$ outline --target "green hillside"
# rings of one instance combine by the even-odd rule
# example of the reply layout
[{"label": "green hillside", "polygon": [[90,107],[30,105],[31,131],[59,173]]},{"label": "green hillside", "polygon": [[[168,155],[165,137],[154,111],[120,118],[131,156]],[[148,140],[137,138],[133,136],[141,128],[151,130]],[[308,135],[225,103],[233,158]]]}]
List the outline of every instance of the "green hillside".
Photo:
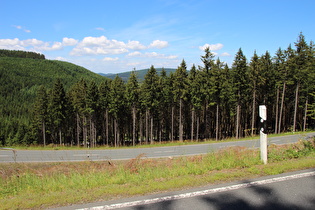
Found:
[{"label": "green hillside", "polygon": [[[0,144],[6,138],[11,138],[18,133],[18,129],[24,129],[29,125],[30,115],[39,88],[42,84],[48,89],[52,88],[57,79],[60,79],[66,90],[81,79],[88,81],[92,80],[98,83],[107,79],[84,68],[67,62],[52,60],[47,60],[42,56],[38,56],[41,58],[28,58],[29,53],[25,52],[26,57],[20,56],[24,53],[20,51],[14,51],[0,50],[0,129]],[[6,52],[19,52],[16,54],[9,54]]]},{"label": "green hillside", "polygon": [[[112,79],[114,79],[116,76],[117,75],[122,78],[123,81],[127,81],[132,71],[127,71],[129,72],[124,72],[116,74],[107,74],[99,73],[99,75]],[[145,75],[149,69],[148,67],[148,69],[136,70],[137,78],[138,76],[139,81],[143,81]],[[169,68],[164,68],[168,76],[172,71],[174,73],[176,70],[177,69]],[[163,68],[156,68],[157,73],[161,73],[162,69]]]}]

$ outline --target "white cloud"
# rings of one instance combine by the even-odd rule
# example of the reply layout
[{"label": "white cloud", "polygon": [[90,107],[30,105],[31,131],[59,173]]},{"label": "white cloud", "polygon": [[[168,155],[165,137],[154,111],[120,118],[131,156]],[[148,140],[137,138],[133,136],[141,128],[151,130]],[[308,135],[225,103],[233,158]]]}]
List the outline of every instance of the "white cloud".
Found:
[{"label": "white cloud", "polygon": [[55,60],[66,61],[67,61],[67,59],[60,56],[59,56],[55,58]]},{"label": "white cloud", "polygon": [[147,47],[143,45],[138,41],[128,41],[128,43],[126,45],[127,48],[134,50],[143,50],[147,48]]},{"label": "white cloud", "polygon": [[215,56],[218,56],[218,53],[216,52],[212,52],[214,51],[210,52]]},{"label": "white cloud", "polygon": [[160,49],[164,48],[168,46],[168,42],[167,41],[155,40],[149,45],[149,48],[156,48]]},{"label": "white cloud", "polygon": [[168,56],[164,54],[160,54],[156,52],[150,52],[142,53],[138,51],[136,51],[131,53],[130,53],[126,56],[131,57],[136,57],[153,58],[170,59],[175,59],[179,57],[175,55],[170,55]]},{"label": "white cloud", "polygon": [[146,57],[161,57],[164,55],[160,54],[159,54],[155,52],[147,52],[143,55]]},{"label": "white cloud", "polygon": [[134,52],[130,53],[126,56],[133,57],[138,57],[142,55],[142,53],[138,51],[136,51]]},{"label": "white cloud", "polygon": [[70,38],[64,37],[62,42],[63,46],[73,46],[77,44],[78,42],[79,41],[72,38]]},{"label": "white cloud", "polygon": [[60,42],[54,42],[54,44],[50,47],[47,48],[47,50],[59,50],[63,48],[63,44]]},{"label": "white cloud", "polygon": [[45,51],[52,51],[59,50],[63,49],[64,46],[72,46],[78,43],[78,41],[74,39],[70,38],[63,38],[63,42],[57,42],[49,43],[51,42],[46,42],[36,39],[32,39],[20,40],[17,38],[13,39],[0,39],[0,48],[6,49],[17,50],[26,50]]},{"label": "white cloud", "polygon": [[[132,40],[131,42],[130,40],[126,43],[122,41],[114,40],[115,39],[110,40],[106,37],[105,36],[102,36],[98,37],[86,37],[80,42],[77,45],[70,53],[70,55],[82,56],[85,55],[98,55],[117,54],[121,54],[129,52],[129,50],[144,50],[150,48],[160,48],[158,49],[164,48],[168,46],[168,42],[166,41],[155,40],[148,46],[146,46],[142,44],[138,41]],[[131,54],[130,56],[135,56]]]},{"label": "white cloud", "polygon": [[109,57],[106,57],[101,60],[106,61],[116,61],[120,58],[117,57],[113,58]]},{"label": "white cloud", "polygon": [[101,31],[105,31],[105,29],[101,27],[98,27],[94,29]]},{"label": "white cloud", "polygon": [[168,59],[177,59],[179,57],[175,55],[171,55],[166,57]]},{"label": "white cloud", "polygon": [[131,62],[133,63],[128,63],[125,65],[130,66],[137,66],[141,64],[140,62]]},{"label": "white cloud", "polygon": [[15,27],[17,29],[22,30],[27,33],[30,33],[31,31],[22,26],[18,25],[13,25],[13,27]]},{"label": "white cloud", "polygon": [[40,46],[45,44],[43,41],[35,39],[20,40],[17,38],[13,38],[15,39],[0,39],[0,48],[4,49],[17,50],[27,50],[28,47],[35,47]]},{"label": "white cloud", "polygon": [[144,57],[149,57],[153,58],[152,57],[156,58],[167,59],[175,59],[179,56],[173,55],[166,56],[165,54],[161,54],[154,52],[148,52],[144,54]]},{"label": "white cloud", "polygon": [[19,44],[19,39],[17,38],[13,39],[0,39],[0,46],[14,46]]},{"label": "white cloud", "polygon": [[225,52],[220,55],[222,56],[231,56],[229,53]]},{"label": "white cloud", "polygon": [[18,26],[13,26],[18,29],[22,29],[22,26],[16,25]]},{"label": "white cloud", "polygon": [[18,50],[25,50],[25,49],[21,44],[17,38],[13,39],[0,39],[0,47],[1,49]]},{"label": "white cloud", "polygon": [[74,55],[78,56],[85,55],[97,55],[116,54],[120,54],[128,52],[128,49],[126,49],[126,44],[123,42],[115,40],[108,40],[105,36],[102,36],[98,37],[86,37],[80,42],[78,44],[70,53],[70,55]]},{"label": "white cloud", "polygon": [[207,47],[208,48],[212,51],[216,51],[221,49],[223,48],[223,44],[219,43],[215,44],[206,44],[202,46],[199,46],[199,49],[204,51]]},{"label": "white cloud", "polygon": [[[38,51],[51,51],[60,50],[64,47],[63,46],[61,42],[54,42],[51,46],[49,42],[43,42],[40,44],[41,41],[37,40],[34,40],[34,44],[33,45],[29,45],[29,46],[33,46],[34,49]],[[36,42],[36,41],[39,41],[37,45]]]},{"label": "white cloud", "polygon": [[22,46],[26,47],[33,46],[39,46],[49,44],[47,43],[46,43],[40,40],[34,39],[28,39],[26,40],[22,40],[18,42],[20,42]]}]

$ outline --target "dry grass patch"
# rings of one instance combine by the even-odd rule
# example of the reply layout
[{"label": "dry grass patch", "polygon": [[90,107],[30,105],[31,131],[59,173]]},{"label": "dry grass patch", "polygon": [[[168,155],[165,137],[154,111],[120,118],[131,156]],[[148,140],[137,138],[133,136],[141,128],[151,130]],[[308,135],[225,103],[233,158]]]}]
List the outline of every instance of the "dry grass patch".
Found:
[{"label": "dry grass patch", "polygon": [[91,161],[68,163],[10,163],[0,164],[0,209],[26,208],[45,208],[53,206],[84,202],[89,202],[102,199],[106,200],[120,197],[147,194],[204,185],[213,183],[217,183],[279,173],[313,167],[315,166],[315,146],[314,141],[297,143],[290,146],[277,146],[273,145],[269,147],[269,164],[265,166],[261,163],[258,150],[249,150],[242,147],[236,147],[225,149],[215,153],[186,157],[159,159],[147,159],[143,153],[134,159],[126,161],[101,161],[95,162]]}]

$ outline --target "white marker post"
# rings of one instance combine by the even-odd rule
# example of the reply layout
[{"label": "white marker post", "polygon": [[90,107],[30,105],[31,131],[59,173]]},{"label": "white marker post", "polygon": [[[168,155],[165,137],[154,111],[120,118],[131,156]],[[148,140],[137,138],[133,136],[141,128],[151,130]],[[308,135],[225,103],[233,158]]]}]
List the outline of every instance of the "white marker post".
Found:
[{"label": "white marker post", "polygon": [[266,131],[267,133],[266,127],[267,113],[267,109],[265,105],[260,105],[259,108],[259,113],[261,120],[260,138],[260,144],[261,160],[265,163],[263,164],[267,164],[267,136]]}]

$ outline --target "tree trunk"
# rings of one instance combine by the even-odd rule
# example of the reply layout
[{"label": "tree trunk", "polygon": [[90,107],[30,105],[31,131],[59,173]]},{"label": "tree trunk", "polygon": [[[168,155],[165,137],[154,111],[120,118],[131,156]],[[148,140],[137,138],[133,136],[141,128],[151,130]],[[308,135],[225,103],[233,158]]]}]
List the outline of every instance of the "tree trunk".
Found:
[{"label": "tree trunk", "polygon": [[117,126],[117,121],[118,120],[114,119],[114,146],[117,147],[117,138],[118,134],[116,133],[118,133],[117,129],[118,131]]},{"label": "tree trunk", "polygon": [[298,104],[298,98],[299,86],[299,82],[298,82],[296,87],[295,100],[295,107],[294,112],[293,127],[293,132],[297,131],[296,130],[296,123]]},{"label": "tree trunk", "polygon": [[308,102],[308,97],[306,97],[305,107],[304,116],[303,130],[305,133],[306,127],[307,116]]},{"label": "tree trunk", "polygon": [[93,137],[94,137],[93,131],[92,118],[90,115],[89,120],[89,131],[90,129],[89,134],[89,140],[90,144],[89,145],[91,148],[94,147],[94,141]]},{"label": "tree trunk", "polygon": [[149,136],[149,126],[148,119],[149,115],[148,117],[149,113],[148,112],[150,111],[146,110],[146,117],[145,121],[146,125],[146,141],[145,139],[146,143],[147,144],[148,144]]},{"label": "tree trunk", "polygon": [[195,140],[194,139],[194,124],[195,118],[194,120],[195,115],[195,111],[193,107],[192,110],[191,115],[192,113],[191,118],[191,141]]},{"label": "tree trunk", "polygon": [[59,138],[60,146],[62,146],[62,135],[61,128],[59,128]]},{"label": "tree trunk", "polygon": [[154,143],[153,132],[153,126],[154,128],[153,124],[154,125],[153,118],[152,114],[150,118],[151,123],[150,130],[150,143],[153,144]]},{"label": "tree trunk", "polygon": [[279,110],[279,87],[277,87],[277,94],[276,98],[277,96],[276,101],[276,112],[275,127],[275,134],[277,134],[278,130],[278,125],[279,117],[278,119],[279,113],[278,114]]},{"label": "tree trunk", "polygon": [[199,124],[200,119],[198,115],[197,117],[197,121],[196,130],[196,139],[199,140],[199,126],[200,122]]},{"label": "tree trunk", "polygon": [[240,91],[238,91],[238,101],[237,106],[236,121],[236,139],[240,138],[239,137],[240,120]]},{"label": "tree trunk", "polygon": [[216,141],[218,141],[219,137],[219,105],[217,102],[216,111]]},{"label": "tree trunk", "polygon": [[136,136],[136,108],[134,105],[132,109],[133,123],[133,146],[135,146]]},{"label": "tree trunk", "polygon": [[140,122],[139,126],[140,132],[139,130],[140,136],[140,142],[139,140],[140,145],[141,145],[143,138],[143,119],[142,114],[140,114],[140,117],[139,122],[140,120],[139,124]]},{"label": "tree trunk", "polygon": [[286,85],[285,81],[283,84],[283,88],[281,102],[280,111],[279,118],[278,133],[281,133],[281,124],[283,111],[284,105],[284,100]]},{"label": "tree trunk", "polygon": [[252,115],[251,130],[251,136],[255,135],[254,134],[255,120],[256,112],[256,108],[255,110],[256,106],[256,85],[254,85],[253,97],[252,110]]},{"label": "tree trunk", "polygon": [[83,122],[83,132],[84,146],[87,147],[87,125],[86,118],[84,115]]},{"label": "tree trunk", "polygon": [[42,128],[43,140],[44,148],[46,145],[46,134],[45,123],[46,122],[42,121]]},{"label": "tree trunk", "polygon": [[80,120],[79,115],[77,112],[76,116],[77,130],[76,128],[77,132],[77,137],[76,135],[77,139],[77,145],[79,148],[80,144]]},{"label": "tree trunk", "polygon": [[119,147],[121,145],[120,138],[120,130],[118,120],[116,120],[116,129],[117,137],[117,141],[116,145]]},{"label": "tree trunk", "polygon": [[183,121],[182,113],[183,101],[184,100],[180,99],[180,103],[179,114],[179,141],[182,142],[183,140],[183,124],[182,119]]},{"label": "tree trunk", "polygon": [[109,145],[109,122],[108,109],[106,109],[105,113],[106,127],[106,143],[108,147]]},{"label": "tree trunk", "polygon": [[240,120],[240,105],[238,102],[237,106],[237,110],[236,121],[236,128],[235,132],[236,130],[236,136],[235,134],[237,140],[239,138],[239,134]]},{"label": "tree trunk", "polygon": [[172,117],[171,122],[171,140],[173,143],[174,139],[174,106],[172,106],[171,110],[172,108],[171,113],[172,111],[171,116],[172,114],[171,119]]}]

